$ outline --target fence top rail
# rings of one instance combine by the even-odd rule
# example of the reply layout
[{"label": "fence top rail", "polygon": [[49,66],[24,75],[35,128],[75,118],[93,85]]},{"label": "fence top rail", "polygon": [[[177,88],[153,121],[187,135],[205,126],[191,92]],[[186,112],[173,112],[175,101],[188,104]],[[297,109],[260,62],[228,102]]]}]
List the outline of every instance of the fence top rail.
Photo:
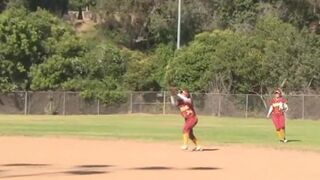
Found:
[{"label": "fence top rail", "polygon": [[[268,97],[273,96],[273,94],[265,94],[259,95],[261,94],[235,94],[219,93],[190,93],[193,95],[214,95],[231,96],[247,96],[245,95],[251,96]],[[310,96],[315,97],[313,96],[320,97],[320,94],[287,94],[283,96],[288,97],[295,97]]]},{"label": "fence top rail", "polygon": [[[231,93],[232,94],[224,93],[210,93],[212,92],[204,93],[194,92],[190,94],[195,95],[218,95],[231,96],[235,95],[233,96],[242,96],[246,95],[253,96],[263,96],[261,97],[268,96],[273,96],[273,94],[247,94]],[[170,91],[127,91],[127,93],[170,93]],[[285,94],[285,96],[290,96],[288,97],[297,96],[320,96],[320,94]]]},{"label": "fence top rail", "polygon": [[[201,93],[195,92],[190,94],[195,95],[211,95],[230,96],[254,96],[265,97],[269,97],[273,95],[271,94],[237,94],[231,93],[233,94],[221,93]],[[57,93],[61,93],[78,94],[82,92],[78,91],[66,91],[58,90],[56,91],[17,91],[2,93],[0,91],[0,94],[4,94],[19,93]],[[132,93],[133,94],[138,93],[136,94],[143,93],[159,93],[163,94],[165,93],[169,93],[169,91],[124,91],[124,93],[128,93],[128,94]],[[303,97],[301,96],[310,97],[320,97],[320,94],[286,94],[285,97]]]}]

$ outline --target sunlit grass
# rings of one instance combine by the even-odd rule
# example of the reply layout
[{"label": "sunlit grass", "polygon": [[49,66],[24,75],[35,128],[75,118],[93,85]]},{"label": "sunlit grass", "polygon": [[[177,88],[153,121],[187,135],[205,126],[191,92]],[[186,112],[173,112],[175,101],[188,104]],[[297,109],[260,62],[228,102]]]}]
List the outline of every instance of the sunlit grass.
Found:
[{"label": "sunlit grass", "polygon": [[[38,116],[0,115],[0,134],[4,136],[71,136],[93,138],[130,139],[154,141],[180,141],[183,122],[181,116],[171,115],[116,115],[94,116]],[[220,118],[208,116],[200,116],[198,125],[194,130],[204,144],[244,144],[282,148],[306,149],[313,150],[320,150],[320,122],[316,121],[298,120],[292,120],[287,123],[287,127],[288,139],[294,140],[286,145],[278,143],[271,120],[263,119]]]}]

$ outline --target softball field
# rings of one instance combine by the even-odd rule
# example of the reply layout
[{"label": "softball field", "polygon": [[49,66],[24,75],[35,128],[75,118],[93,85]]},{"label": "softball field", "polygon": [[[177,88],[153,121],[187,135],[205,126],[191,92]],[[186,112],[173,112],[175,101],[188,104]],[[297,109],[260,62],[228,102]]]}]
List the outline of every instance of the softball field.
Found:
[{"label": "softball field", "polygon": [[244,119],[201,117],[196,132],[201,140],[205,151],[200,152],[184,151],[179,150],[182,119],[178,116],[140,115],[88,116],[0,116],[0,153],[0,179],[34,180],[59,179],[65,180],[88,179],[110,179],[114,180],[135,179],[143,180],[148,179],[156,180],[171,179],[206,179],[231,180],[237,179],[254,180],[315,180],[320,178],[318,167],[320,160],[320,131],[320,122],[314,121],[301,121],[297,120],[288,122],[288,137],[291,141],[287,144],[278,143],[270,121],[262,119]]}]

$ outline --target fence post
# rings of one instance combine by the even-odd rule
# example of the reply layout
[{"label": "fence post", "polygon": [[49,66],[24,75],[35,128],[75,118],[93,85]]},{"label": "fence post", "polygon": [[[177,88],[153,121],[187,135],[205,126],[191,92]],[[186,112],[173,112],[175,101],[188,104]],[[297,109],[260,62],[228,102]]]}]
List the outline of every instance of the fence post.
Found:
[{"label": "fence post", "polygon": [[166,113],[166,93],[167,92],[163,91],[163,115],[167,114]]},{"label": "fence post", "polygon": [[249,97],[248,96],[250,95],[246,94],[246,102],[245,113],[245,117],[247,120],[248,116],[248,99]]},{"label": "fence post", "polygon": [[213,107],[212,110],[212,116],[216,116],[217,111],[216,113],[216,107],[214,103],[214,94],[212,93],[209,94],[210,96],[211,97],[207,99],[210,99],[210,106]]},{"label": "fence post", "polygon": [[63,95],[63,115],[66,115],[65,106],[66,108],[66,93],[64,90]]},{"label": "fence post", "polygon": [[132,114],[133,112],[133,93],[131,90],[130,94],[130,98],[129,109],[129,113]]},{"label": "fence post", "polygon": [[28,104],[28,91],[25,91],[25,98],[24,111],[25,116],[26,115],[28,114],[27,110],[28,112],[28,106],[27,108]]},{"label": "fence post", "polygon": [[98,98],[97,105],[97,115],[100,115],[100,100]]},{"label": "fence post", "polygon": [[305,117],[305,97],[303,93],[302,98],[302,118],[304,121]]},{"label": "fence post", "polygon": [[222,94],[219,94],[218,108],[218,117],[222,116],[221,115],[221,100]]}]

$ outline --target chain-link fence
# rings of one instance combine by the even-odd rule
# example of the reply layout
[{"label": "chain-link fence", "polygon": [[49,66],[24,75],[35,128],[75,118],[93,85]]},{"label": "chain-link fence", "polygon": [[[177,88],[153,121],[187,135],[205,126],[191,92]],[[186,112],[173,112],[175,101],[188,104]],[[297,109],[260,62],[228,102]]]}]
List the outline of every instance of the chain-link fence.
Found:
[{"label": "chain-link fence", "polygon": [[[176,107],[170,105],[170,94],[167,92],[127,92],[124,102],[105,105],[98,100],[90,100],[82,98],[79,92],[53,92],[19,92],[0,94],[0,114],[53,114],[66,115],[89,114],[123,114],[136,113],[159,114],[174,114],[178,112]],[[199,115],[209,115],[221,117],[265,117],[271,96],[267,95],[262,96],[249,94],[219,94],[208,93],[204,94],[192,94],[196,110]],[[293,119],[320,119],[320,95],[294,95],[286,96],[290,110],[288,111],[287,116]]]}]

